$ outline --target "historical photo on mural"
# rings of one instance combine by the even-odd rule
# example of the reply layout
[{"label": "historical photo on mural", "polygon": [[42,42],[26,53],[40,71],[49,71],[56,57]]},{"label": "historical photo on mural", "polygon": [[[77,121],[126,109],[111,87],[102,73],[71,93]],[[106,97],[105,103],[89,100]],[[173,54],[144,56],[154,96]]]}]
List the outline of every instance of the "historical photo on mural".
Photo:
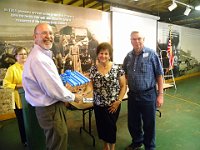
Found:
[{"label": "historical photo on mural", "polygon": [[[22,46],[27,48],[30,51],[34,43],[32,33],[36,24],[45,22],[50,24],[54,31],[54,43],[52,49],[53,55],[53,59],[57,67],[60,74],[64,73],[67,70],[77,71],[83,73],[87,73],[92,65],[96,63],[96,48],[99,42],[110,42],[110,14],[103,12],[81,8],[76,9],[70,6],[66,6],[58,8],[56,8],[54,4],[47,4],[41,3],[38,8],[38,2],[24,2],[23,5],[19,5],[13,4],[10,0],[5,2],[1,1],[0,9],[2,13],[0,14],[1,18],[5,18],[3,22],[0,23],[0,65],[2,77],[3,78],[5,70],[10,66],[15,63],[15,59],[12,54],[13,49],[18,46]],[[26,9],[27,6],[31,6],[30,7]]]},{"label": "historical photo on mural", "polygon": [[[162,58],[163,67],[166,75],[171,68],[173,70],[174,77],[178,77],[184,75],[194,72],[195,72],[200,69],[198,60],[192,52],[191,50],[188,50],[184,48],[183,43],[183,34],[181,28],[176,28],[167,24],[163,25],[164,24],[161,24],[159,30],[158,42],[157,49],[158,52]],[[168,54],[169,48],[172,51],[171,56]],[[171,67],[170,69],[170,59],[174,59],[172,61]],[[182,38],[182,42],[181,40]]]}]

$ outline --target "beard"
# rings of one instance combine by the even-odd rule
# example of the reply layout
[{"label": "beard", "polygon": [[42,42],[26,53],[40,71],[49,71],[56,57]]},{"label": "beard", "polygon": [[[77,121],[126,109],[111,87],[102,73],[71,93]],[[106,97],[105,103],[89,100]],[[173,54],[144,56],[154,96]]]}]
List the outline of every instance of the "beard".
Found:
[{"label": "beard", "polygon": [[52,48],[53,43],[49,43],[47,44],[46,43],[42,44],[44,46],[41,46],[45,49],[49,49],[48,50]]},{"label": "beard", "polygon": [[48,50],[52,48],[53,44],[53,39],[44,39],[42,40],[37,42],[37,44],[43,48]]}]

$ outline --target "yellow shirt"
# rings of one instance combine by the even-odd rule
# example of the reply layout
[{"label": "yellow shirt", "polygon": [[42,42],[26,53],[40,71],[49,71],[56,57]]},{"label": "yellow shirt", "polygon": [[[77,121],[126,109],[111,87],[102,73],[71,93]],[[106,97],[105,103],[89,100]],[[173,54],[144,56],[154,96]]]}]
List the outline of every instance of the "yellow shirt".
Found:
[{"label": "yellow shirt", "polygon": [[16,90],[15,88],[17,84],[22,84],[22,79],[23,65],[22,65],[17,62],[8,68],[4,79],[3,80],[3,87],[5,88],[9,88],[14,90],[14,96],[15,102],[17,106],[18,109],[22,109],[22,102],[19,95],[17,88]]}]

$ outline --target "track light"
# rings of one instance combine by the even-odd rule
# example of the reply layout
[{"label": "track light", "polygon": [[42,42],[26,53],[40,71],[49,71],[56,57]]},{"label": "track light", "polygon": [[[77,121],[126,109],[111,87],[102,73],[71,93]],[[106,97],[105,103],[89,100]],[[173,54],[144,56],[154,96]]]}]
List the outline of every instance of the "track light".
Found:
[{"label": "track light", "polygon": [[186,9],[184,13],[185,16],[188,16],[191,10],[191,8],[190,7],[186,7]]},{"label": "track light", "polygon": [[195,7],[195,10],[200,10],[200,5],[199,5]]},{"label": "track light", "polygon": [[188,16],[190,13],[192,9],[199,10],[200,10],[200,5],[195,7],[191,5],[187,4],[184,3],[177,0],[172,0],[172,5],[171,5],[167,8],[171,11],[174,10],[177,6],[177,4],[180,4],[186,6],[186,10],[184,11],[184,15]]},{"label": "track light", "polygon": [[177,5],[173,0],[172,6],[171,4],[168,8],[170,11],[174,10],[177,6]]}]

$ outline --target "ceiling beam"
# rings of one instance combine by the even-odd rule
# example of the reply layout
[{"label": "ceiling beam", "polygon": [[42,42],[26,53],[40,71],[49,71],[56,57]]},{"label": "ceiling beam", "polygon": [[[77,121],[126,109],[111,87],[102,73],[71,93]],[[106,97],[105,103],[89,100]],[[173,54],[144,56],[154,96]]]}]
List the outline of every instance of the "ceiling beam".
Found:
[{"label": "ceiling beam", "polygon": [[65,4],[70,5],[72,5],[78,1],[80,0],[72,0],[69,2]]},{"label": "ceiling beam", "polygon": [[[83,5],[79,5],[79,7],[84,7],[91,3],[95,1],[93,0],[89,0],[87,1],[83,0]],[[85,6],[83,6],[84,4]]]},{"label": "ceiling beam", "polygon": [[100,4],[102,3],[97,2],[97,3],[91,6],[90,8],[96,8],[102,5]]}]

